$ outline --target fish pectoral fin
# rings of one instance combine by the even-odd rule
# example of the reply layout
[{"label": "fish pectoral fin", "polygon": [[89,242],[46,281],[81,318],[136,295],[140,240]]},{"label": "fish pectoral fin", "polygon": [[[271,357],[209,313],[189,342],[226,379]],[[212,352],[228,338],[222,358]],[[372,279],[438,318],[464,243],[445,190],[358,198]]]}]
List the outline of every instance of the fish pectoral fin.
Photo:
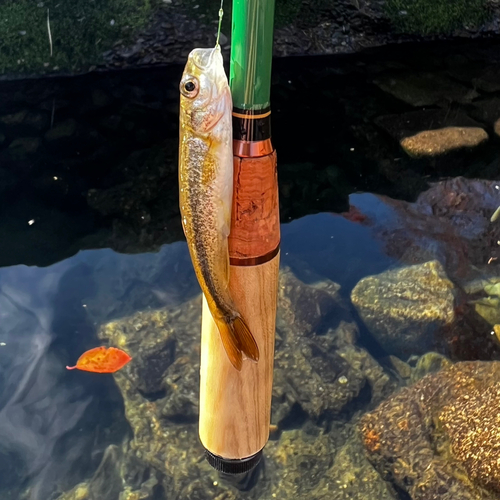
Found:
[{"label": "fish pectoral fin", "polygon": [[232,323],[228,323],[224,320],[215,320],[220,334],[221,340],[229,360],[233,366],[236,370],[241,371],[242,365],[242,353],[238,342],[232,327],[233,325]]},{"label": "fish pectoral fin", "polygon": [[244,320],[239,316],[234,319],[233,324],[234,329],[236,337],[238,341],[240,349],[246,356],[248,358],[256,362],[259,360],[259,351],[258,346],[253,336]]}]

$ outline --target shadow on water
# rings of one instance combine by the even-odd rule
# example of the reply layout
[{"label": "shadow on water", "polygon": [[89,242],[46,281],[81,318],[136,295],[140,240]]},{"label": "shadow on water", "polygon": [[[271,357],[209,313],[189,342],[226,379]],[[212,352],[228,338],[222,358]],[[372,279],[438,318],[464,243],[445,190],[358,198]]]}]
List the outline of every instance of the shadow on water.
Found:
[{"label": "shadow on water", "polygon": [[[178,82],[182,68],[174,67],[57,79],[0,83],[0,396],[0,495],[2,499],[50,500],[89,477],[120,453],[116,449],[131,436],[121,392],[112,376],[66,371],[82,352],[102,343],[97,334],[102,325],[144,311],[177,307],[200,294],[179,223],[177,184]],[[385,359],[390,350],[372,335],[350,302],[351,292],[362,278],[437,258],[458,288],[496,269],[486,264],[500,236],[484,224],[497,203],[493,179],[498,178],[498,144],[493,118],[500,118],[500,90],[475,69],[478,61],[490,66],[498,63],[498,41],[391,47],[351,56],[275,61],[272,91],[274,145],[278,148],[282,246],[281,263],[307,285],[335,282],[343,308],[335,306],[313,334],[322,347],[316,350],[329,356],[357,334],[356,346],[377,360]],[[470,150],[430,159],[413,159],[400,149],[400,130],[426,124],[453,125],[453,123],[483,126],[491,138],[487,143]],[[313,419],[306,401],[292,402],[280,422],[280,431],[299,432],[309,423],[318,435],[359,416],[376,392],[366,380],[353,390],[357,395],[336,415],[320,410]],[[496,351],[480,337],[489,326],[472,322],[468,338],[479,328],[477,352],[456,349],[458,359],[493,359]],[[253,498],[275,479],[275,472],[266,470],[235,487]],[[168,481],[152,474],[140,482],[153,499],[163,498]],[[416,90],[415,74],[432,73],[441,83],[441,90]],[[167,388],[147,395],[147,405],[160,404],[182,380],[182,372]],[[195,430],[197,408],[190,416],[162,416],[167,423]],[[457,185],[439,184],[433,197],[427,194],[433,183],[447,176],[465,176]],[[347,442],[351,431],[341,430],[330,445],[336,450]],[[460,205],[465,185],[475,197],[472,205]],[[351,321],[356,333],[334,334]],[[286,339],[299,350],[317,352],[309,346]],[[481,186],[471,187],[466,178],[483,178]],[[449,337],[459,344],[460,336],[450,329]],[[334,381],[346,378],[342,371],[332,376]],[[207,491],[196,482],[191,491]],[[486,345],[492,356],[482,358]],[[402,488],[398,498],[409,498]]]}]

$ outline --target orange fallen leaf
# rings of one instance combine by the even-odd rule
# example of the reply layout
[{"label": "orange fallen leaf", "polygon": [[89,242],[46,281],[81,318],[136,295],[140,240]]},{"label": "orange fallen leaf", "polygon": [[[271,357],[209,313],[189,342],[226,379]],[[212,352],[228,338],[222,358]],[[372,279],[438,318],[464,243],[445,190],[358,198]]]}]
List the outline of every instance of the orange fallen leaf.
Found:
[{"label": "orange fallen leaf", "polygon": [[101,373],[113,373],[117,371],[127,364],[132,359],[126,352],[114,347],[109,347],[107,350],[105,346],[102,346],[89,350],[82,354],[78,360],[76,365],[72,367],[66,366],[68,370],[78,369],[80,370]]}]

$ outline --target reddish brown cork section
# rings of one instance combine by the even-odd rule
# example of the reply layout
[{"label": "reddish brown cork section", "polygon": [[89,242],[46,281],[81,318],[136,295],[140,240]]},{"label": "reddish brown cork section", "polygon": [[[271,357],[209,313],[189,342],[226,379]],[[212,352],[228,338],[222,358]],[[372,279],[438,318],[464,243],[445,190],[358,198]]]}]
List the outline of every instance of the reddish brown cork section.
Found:
[{"label": "reddish brown cork section", "polygon": [[234,157],[234,183],[231,228],[229,243],[230,263],[237,266],[256,265],[269,261],[279,252],[280,234],[276,151],[273,151],[270,155],[253,158]]}]

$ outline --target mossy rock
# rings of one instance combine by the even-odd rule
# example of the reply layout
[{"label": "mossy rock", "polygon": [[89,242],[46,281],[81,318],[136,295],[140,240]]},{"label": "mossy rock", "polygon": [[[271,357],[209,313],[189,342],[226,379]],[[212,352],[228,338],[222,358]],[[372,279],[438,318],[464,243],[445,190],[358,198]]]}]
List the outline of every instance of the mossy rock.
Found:
[{"label": "mossy rock", "polygon": [[449,34],[458,29],[465,27],[478,27],[488,16],[487,0],[386,0],[386,11],[396,29],[402,32],[421,35]]}]

